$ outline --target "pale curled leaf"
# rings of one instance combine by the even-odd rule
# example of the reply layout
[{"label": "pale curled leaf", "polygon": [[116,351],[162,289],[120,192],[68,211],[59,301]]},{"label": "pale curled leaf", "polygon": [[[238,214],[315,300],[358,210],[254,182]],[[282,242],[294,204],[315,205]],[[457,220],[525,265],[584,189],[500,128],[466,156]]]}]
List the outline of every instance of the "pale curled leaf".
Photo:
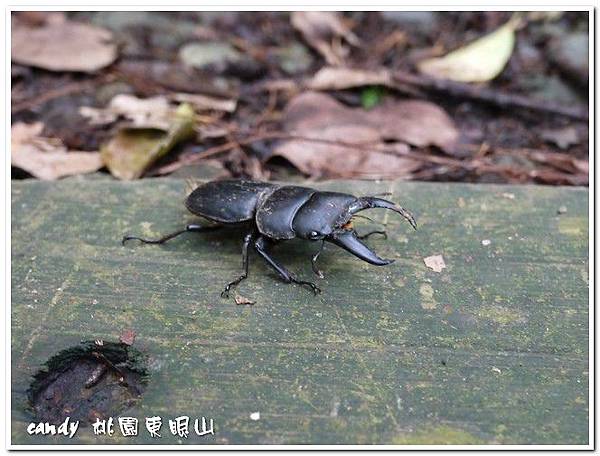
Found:
[{"label": "pale curled leaf", "polygon": [[70,21],[59,22],[55,21],[49,21],[38,27],[32,27],[18,21],[13,24],[11,36],[11,57],[12,61],[25,65],[33,66],[52,71],[73,71],[94,72],[112,63],[117,58],[117,46],[112,41],[112,36],[111,32],[102,28],[82,23]]},{"label": "pale curled leaf", "polygon": [[194,135],[194,122],[195,114],[192,108],[186,104],[182,104],[177,110],[171,121],[171,125],[166,132],[158,129],[138,128],[126,128],[119,131],[116,136],[101,148],[102,159],[113,176],[127,180],[139,178],[150,165],[166,154],[178,143]]},{"label": "pale curled leaf", "polygon": [[427,267],[438,273],[442,272],[443,269],[446,268],[446,265],[442,255],[435,255],[424,258],[424,262]]},{"label": "pale curled leaf", "polygon": [[145,128],[155,128],[168,131],[171,120],[175,114],[175,108],[171,107],[166,97],[160,96],[142,99],[128,94],[119,94],[112,98],[108,106],[104,108],[81,107],[79,111],[82,116],[88,118],[92,124],[99,125],[109,124],[115,121],[120,117],[127,119],[130,123],[130,127]]},{"label": "pale curled leaf", "polygon": [[514,47],[516,21],[511,20],[495,31],[477,40],[442,57],[424,60],[418,63],[418,68],[421,72],[434,77],[463,82],[483,82],[491,80],[498,76],[502,71],[511,57]]},{"label": "pale curled leaf", "polygon": [[84,106],[79,109],[80,114],[87,119],[94,125],[106,125],[114,122],[120,118],[126,119],[130,127],[145,128],[157,128],[163,130],[168,130],[172,119],[176,112],[176,107],[171,105],[169,101],[188,103],[198,111],[210,110],[228,112],[234,112],[238,102],[234,99],[224,99],[197,94],[181,93],[174,93],[166,96],[158,96],[147,98],[139,98],[133,95],[125,94],[118,94],[112,99],[106,108],[96,108]]},{"label": "pale curled leaf", "polygon": [[83,174],[98,171],[103,165],[99,152],[68,152],[60,140],[40,136],[44,127],[41,122],[31,124],[17,123],[11,127],[11,164],[28,172],[34,176],[46,180],[54,180],[66,176]]}]

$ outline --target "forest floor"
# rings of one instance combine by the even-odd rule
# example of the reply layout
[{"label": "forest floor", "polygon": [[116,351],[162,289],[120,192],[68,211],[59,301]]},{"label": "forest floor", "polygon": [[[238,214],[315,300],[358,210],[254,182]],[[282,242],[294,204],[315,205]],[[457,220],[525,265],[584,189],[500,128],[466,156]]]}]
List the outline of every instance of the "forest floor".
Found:
[{"label": "forest floor", "polygon": [[309,12],[104,12],[14,12],[12,18],[12,150],[13,178],[35,177],[49,179],[101,170],[122,179],[161,175],[210,178],[226,176],[286,180],[340,178],[588,185],[588,13],[434,12]]}]

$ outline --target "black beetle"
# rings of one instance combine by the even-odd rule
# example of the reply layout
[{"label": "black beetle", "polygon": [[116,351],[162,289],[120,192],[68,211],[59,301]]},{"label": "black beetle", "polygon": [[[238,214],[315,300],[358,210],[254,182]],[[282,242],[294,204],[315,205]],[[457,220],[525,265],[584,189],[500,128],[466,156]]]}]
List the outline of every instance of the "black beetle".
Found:
[{"label": "black beetle", "polygon": [[375,233],[386,234],[379,230],[360,236],[351,226],[351,218],[360,211],[371,208],[381,208],[390,209],[402,215],[416,230],[416,222],[409,212],[391,202],[374,196],[358,197],[348,194],[322,191],[300,186],[283,186],[269,183],[239,180],[210,181],[198,187],[186,198],[185,205],[190,212],[219,224],[214,226],[187,225],[185,229],[174,232],[156,240],[149,240],[134,236],[124,236],[122,243],[133,239],[152,244],[161,244],[185,232],[206,232],[233,225],[248,225],[248,232],[244,238],[242,250],[243,274],[228,284],[221,294],[225,297],[233,286],[238,284],[248,276],[248,248],[252,242],[256,251],[275,269],[285,282],[310,286],[315,294],[321,291],[314,283],[297,279],[284,267],[274,260],[267,250],[268,246],[276,242],[296,238],[322,242],[319,250],[311,259],[313,271],[322,278],[322,274],[316,267],[316,261],[324,246],[324,241],[329,241],[343,248],[364,261],[379,266],[390,264],[394,261],[380,258],[359,240]]}]

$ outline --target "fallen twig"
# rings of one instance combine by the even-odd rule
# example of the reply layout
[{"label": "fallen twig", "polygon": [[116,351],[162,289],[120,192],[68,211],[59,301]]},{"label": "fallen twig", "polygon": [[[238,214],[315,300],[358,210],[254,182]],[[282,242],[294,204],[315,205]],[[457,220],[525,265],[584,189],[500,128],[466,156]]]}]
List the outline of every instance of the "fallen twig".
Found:
[{"label": "fallen twig", "polygon": [[104,77],[78,82],[74,82],[58,88],[49,90],[31,98],[15,103],[11,105],[11,115],[27,109],[30,109],[43,104],[53,99],[79,92],[90,90],[97,86],[98,82],[103,80]]},{"label": "fallen twig", "polygon": [[555,104],[518,95],[503,92],[485,87],[470,85],[447,80],[432,78],[427,76],[423,76],[401,71],[396,71],[392,73],[393,79],[398,82],[415,86],[430,91],[446,94],[453,97],[474,100],[494,105],[501,108],[519,108],[563,116],[582,121],[588,121],[589,117],[588,108],[579,106],[573,107]]}]

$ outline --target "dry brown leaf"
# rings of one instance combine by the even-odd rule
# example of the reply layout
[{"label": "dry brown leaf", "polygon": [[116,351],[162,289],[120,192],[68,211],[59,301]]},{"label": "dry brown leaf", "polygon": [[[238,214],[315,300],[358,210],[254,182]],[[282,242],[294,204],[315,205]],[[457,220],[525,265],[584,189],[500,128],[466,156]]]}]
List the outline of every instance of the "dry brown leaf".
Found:
[{"label": "dry brown leaf", "polygon": [[11,164],[28,172],[38,178],[46,180],[54,180],[64,176],[84,174],[96,171],[103,166],[99,152],[68,152],[60,140],[40,136],[44,126],[41,122],[31,124],[17,123],[11,127]]},{"label": "dry brown leaf", "polygon": [[379,85],[393,87],[394,85],[391,74],[386,70],[381,70],[376,72],[372,71],[346,68],[340,67],[324,67],[315,74],[307,83],[308,88],[315,90],[340,90],[372,85]]},{"label": "dry brown leaf", "polygon": [[408,146],[402,143],[383,145],[380,131],[368,121],[368,112],[346,107],[327,95],[313,92],[307,92],[291,100],[284,113],[284,128],[288,133],[312,139],[311,140],[295,139],[281,142],[275,149],[274,155],[284,157],[305,174],[316,176],[343,177],[392,178],[408,175],[421,165],[418,161],[400,156],[409,150]]},{"label": "dry brown leaf", "polygon": [[[306,92],[290,100],[283,116],[283,125],[286,132],[313,140],[297,139],[283,141],[275,148],[274,155],[284,157],[304,173],[315,176],[388,178],[408,176],[420,166],[420,161],[400,156],[409,150],[406,142],[420,147],[432,144],[447,150],[452,148],[459,134],[452,121],[439,107],[427,102],[414,100],[394,101],[368,111],[346,107],[328,95],[315,92]],[[400,141],[394,144],[384,144],[384,139]]]},{"label": "dry brown leaf", "polygon": [[340,50],[332,48],[332,37],[344,38],[350,45],[359,46],[360,40],[344,23],[341,16],[338,12],[300,11],[302,12],[293,12],[291,16],[291,23],[293,27],[300,31],[307,43],[323,56],[328,64],[333,65],[340,65],[343,60],[343,55],[340,55]]},{"label": "dry brown leaf", "polygon": [[41,68],[52,71],[71,71],[94,72],[112,63],[117,58],[117,46],[112,40],[111,32],[102,28],[82,23],[71,21],[47,21],[43,25],[35,27],[28,25],[23,21],[14,21],[11,36],[11,60],[17,63]]},{"label": "dry brown leaf", "polygon": [[424,262],[427,267],[431,269],[435,272],[440,273],[446,266],[445,262],[442,256],[443,255],[435,255],[424,258]]}]

